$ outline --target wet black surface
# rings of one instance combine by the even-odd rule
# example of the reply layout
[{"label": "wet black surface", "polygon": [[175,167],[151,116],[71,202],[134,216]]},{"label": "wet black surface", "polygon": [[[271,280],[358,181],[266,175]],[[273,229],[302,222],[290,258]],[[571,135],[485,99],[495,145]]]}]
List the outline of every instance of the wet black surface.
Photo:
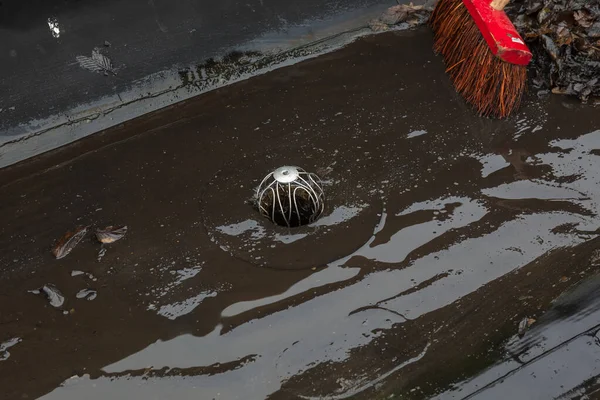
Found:
[{"label": "wet black surface", "polygon": [[[599,241],[600,123],[596,109],[555,97],[540,100],[532,94],[519,116],[502,122],[476,118],[453,90],[440,59],[430,50],[431,33],[423,30],[366,37],[340,51],[223,88],[132,121],[24,163],[0,171],[2,213],[0,217],[0,380],[1,398],[88,399],[287,399],[480,398],[580,398],[597,390],[597,358]],[[317,224],[290,230],[270,224],[247,201],[260,181],[271,169],[292,163],[318,173],[326,180],[327,210]],[[77,225],[128,226],[126,237],[107,246],[102,258],[96,237],[81,241],[67,257],[57,261],[50,252],[57,239]],[[51,282],[66,298],[60,310],[52,307],[45,298],[28,292]],[[519,336],[522,319],[533,321]]]},{"label": "wet black surface", "polygon": [[[223,55],[233,48],[268,32],[278,31],[342,12],[385,2],[380,0],[319,0],[297,1],[267,0],[232,1],[209,1],[187,0],[174,3],[163,0],[98,1],[94,0],[39,0],[24,2],[16,0],[3,0],[0,6],[0,122],[0,134],[18,124],[60,113],[104,96],[122,93],[143,77],[178,65],[183,68],[192,63],[200,63],[211,57]],[[107,76],[91,73],[78,65],[76,56],[90,56],[94,47],[100,47],[112,60],[118,75]]]}]

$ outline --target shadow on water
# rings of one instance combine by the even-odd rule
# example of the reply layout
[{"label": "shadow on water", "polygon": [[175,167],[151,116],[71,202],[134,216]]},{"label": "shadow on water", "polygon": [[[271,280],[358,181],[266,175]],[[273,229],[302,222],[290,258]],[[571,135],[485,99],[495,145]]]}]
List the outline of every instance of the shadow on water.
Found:
[{"label": "shadow on water", "polygon": [[[12,302],[0,302],[1,341],[18,339],[0,366],[0,385],[11,388],[6,397],[41,396],[45,399],[166,398],[280,399],[407,398],[491,398],[512,389],[515,398],[532,389],[531,372],[550,397],[589,389],[596,384],[589,365],[594,365],[598,255],[598,218],[600,126],[593,108],[565,109],[557,97],[542,103],[531,101],[515,119],[499,122],[478,119],[463,105],[446,78],[440,60],[430,52],[431,34],[425,30],[366,37],[342,50],[195,98],[123,125],[31,162],[44,172],[19,176],[20,166],[0,171],[0,177],[10,177],[0,195],[6,211],[0,218],[0,264],[0,293]],[[318,223],[292,230],[273,226],[246,203],[260,179],[272,168],[296,163],[310,171],[326,171],[327,213]],[[75,224],[128,224],[127,236],[107,249],[100,262],[96,243],[84,240],[69,256],[57,261],[49,253],[50,244]],[[65,295],[65,304],[58,310],[26,292],[52,282]],[[535,320],[520,338],[518,325],[525,318]],[[93,302],[76,296],[83,289],[96,291]],[[587,351],[586,368],[569,368]],[[559,381],[549,374],[561,367],[565,372]]]}]

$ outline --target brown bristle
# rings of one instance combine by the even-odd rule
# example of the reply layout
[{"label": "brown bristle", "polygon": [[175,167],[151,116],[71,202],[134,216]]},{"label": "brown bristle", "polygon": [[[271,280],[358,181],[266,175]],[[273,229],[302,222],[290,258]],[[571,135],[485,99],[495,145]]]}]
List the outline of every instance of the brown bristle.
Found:
[{"label": "brown bristle", "polygon": [[442,55],[446,64],[448,73],[457,91],[483,116],[503,118],[508,116],[519,107],[526,86],[527,76],[526,66],[512,64],[502,61],[491,52],[487,44],[465,6],[461,0],[439,0],[430,18],[430,24],[435,34],[434,43],[434,50]]}]

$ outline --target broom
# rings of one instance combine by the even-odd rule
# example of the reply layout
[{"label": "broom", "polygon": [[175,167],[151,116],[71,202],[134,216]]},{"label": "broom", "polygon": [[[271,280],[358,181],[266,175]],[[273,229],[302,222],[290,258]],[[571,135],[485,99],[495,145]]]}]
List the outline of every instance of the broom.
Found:
[{"label": "broom", "polygon": [[447,72],[456,89],[477,111],[482,116],[503,118],[508,116],[519,107],[526,85],[527,75],[526,66],[531,60],[532,54],[503,10],[510,0],[439,0],[435,7],[430,20],[430,24],[434,32],[434,50],[442,55],[447,68]]}]

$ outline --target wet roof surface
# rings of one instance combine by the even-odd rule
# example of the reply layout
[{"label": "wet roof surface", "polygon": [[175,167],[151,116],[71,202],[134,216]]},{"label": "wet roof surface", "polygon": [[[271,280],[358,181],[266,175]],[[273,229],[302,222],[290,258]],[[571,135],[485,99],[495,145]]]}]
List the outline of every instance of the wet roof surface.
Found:
[{"label": "wet roof surface", "polygon": [[[598,322],[598,213],[600,126],[597,110],[560,97],[529,98],[520,114],[507,122],[476,118],[450,86],[440,59],[431,52],[431,34],[423,28],[415,32],[390,33],[363,38],[345,49],[224,88],[129,122],[33,160],[0,171],[2,213],[0,219],[0,377],[3,398],[85,399],[290,399],[465,398],[580,398],[597,390]],[[319,173],[326,182],[326,213],[317,224],[292,230],[273,226],[247,203],[263,176],[276,167],[291,164]],[[128,225],[124,239],[101,247],[90,233],[63,259],[55,260],[50,250],[58,238],[76,226]],[[51,284],[61,292],[52,305],[44,295],[29,292]]]},{"label": "wet roof surface", "polygon": [[[121,95],[149,75],[177,66],[181,68],[203,62],[274,31],[286,31],[315,19],[327,18],[334,14],[380,4],[392,5],[394,0],[305,0],[292,2],[279,0],[211,1],[182,0],[174,8],[171,2],[163,0],[37,0],[26,2],[6,0],[0,3],[0,81],[0,137],[12,135],[18,125],[41,121],[50,116],[69,114],[88,102],[107,96]],[[112,60],[117,75],[103,76],[82,68],[78,59],[91,56],[94,48],[98,48]],[[146,93],[137,93],[138,98]]]}]

